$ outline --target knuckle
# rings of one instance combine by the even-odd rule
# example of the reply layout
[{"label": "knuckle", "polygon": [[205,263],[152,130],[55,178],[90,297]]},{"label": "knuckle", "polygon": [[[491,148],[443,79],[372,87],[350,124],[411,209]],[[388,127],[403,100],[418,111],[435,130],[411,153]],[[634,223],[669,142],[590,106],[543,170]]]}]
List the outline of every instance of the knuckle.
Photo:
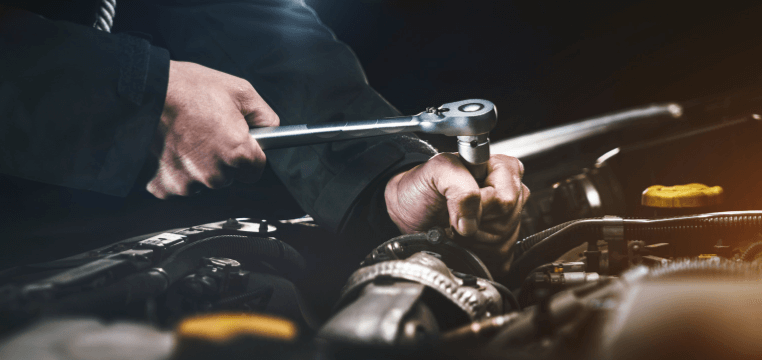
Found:
[{"label": "knuckle", "polygon": [[229,165],[234,166],[238,166],[239,164],[253,161],[253,157],[250,151],[248,150],[246,142],[239,142],[230,150],[224,153],[222,157],[223,162]]},{"label": "knuckle", "polygon": [[524,172],[524,168],[525,170],[523,163],[517,158],[512,158],[517,164],[517,166],[519,171],[519,175],[522,179],[523,178]]},{"label": "knuckle", "polygon": [[249,99],[253,98],[258,97],[258,94],[251,83],[245,79],[236,77],[236,85],[238,92],[242,99]]},{"label": "knuckle", "polygon": [[505,213],[511,212],[514,208],[516,204],[517,196],[511,193],[512,194],[500,194],[498,197],[497,202],[501,211]]},{"label": "knuckle", "polygon": [[494,154],[496,155],[492,155],[493,159],[498,162],[518,168],[522,173],[523,171],[523,163],[517,158],[512,156],[501,154]]},{"label": "knuckle", "polygon": [[244,149],[248,144],[251,140],[251,137],[247,130],[242,129],[241,131],[237,131],[231,136],[230,143],[231,148],[238,150],[239,149]]},{"label": "knuckle", "polygon": [[454,174],[458,174],[462,168],[462,170],[466,170],[463,166],[459,159],[457,154],[447,153],[439,153],[428,160],[425,164],[429,171],[433,171],[439,175],[444,175],[445,173]]},{"label": "knuckle", "polygon": [[515,159],[514,157],[502,154],[494,154],[493,153],[492,158],[496,160],[496,161],[505,162],[511,161],[511,159]]},{"label": "knuckle", "polygon": [[245,108],[254,106],[258,103],[259,95],[250,82],[242,78],[234,77],[235,79],[232,83],[231,91],[233,95],[241,105],[241,107]]},{"label": "knuckle", "polygon": [[524,202],[526,202],[531,194],[531,192],[529,188],[525,185],[522,182],[522,193]]},{"label": "knuckle", "polygon": [[174,190],[170,193],[173,195],[182,196],[188,196],[191,194],[190,187],[190,183],[186,182],[182,183],[179,183],[175,184]]},{"label": "knuckle", "polygon": [[158,186],[157,181],[154,179],[149,182],[146,186],[146,190],[150,193],[157,198],[162,200],[166,198],[166,196],[165,192],[161,190]]},{"label": "knuckle", "polygon": [[270,117],[269,124],[266,126],[279,126],[280,124],[280,119],[278,115],[271,109],[269,109]]},{"label": "knuckle", "polygon": [[458,194],[454,197],[457,202],[466,205],[478,205],[481,201],[481,194],[478,190],[474,190],[468,189],[470,190],[465,190]]},{"label": "knuckle", "polygon": [[439,164],[453,164],[457,161],[457,157],[455,154],[451,153],[439,153],[432,157],[429,161],[430,163]]}]

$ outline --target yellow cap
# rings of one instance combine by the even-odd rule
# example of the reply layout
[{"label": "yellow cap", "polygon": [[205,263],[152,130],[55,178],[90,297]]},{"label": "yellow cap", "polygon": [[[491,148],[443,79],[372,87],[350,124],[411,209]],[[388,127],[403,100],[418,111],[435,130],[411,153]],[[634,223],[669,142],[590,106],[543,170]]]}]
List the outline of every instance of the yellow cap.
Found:
[{"label": "yellow cap", "polygon": [[661,208],[693,208],[719,204],[722,202],[723,190],[720,186],[709,187],[703,184],[695,183],[690,184],[671,186],[654,185],[647,188],[642,194],[641,203],[645,206]]},{"label": "yellow cap", "polygon": [[177,336],[181,339],[196,339],[217,342],[225,342],[239,336],[250,336],[272,340],[289,341],[294,340],[297,335],[297,328],[291,321],[284,319],[267,315],[251,314],[243,314],[218,313],[214,314],[198,316],[186,319],[181,322],[176,331]]}]

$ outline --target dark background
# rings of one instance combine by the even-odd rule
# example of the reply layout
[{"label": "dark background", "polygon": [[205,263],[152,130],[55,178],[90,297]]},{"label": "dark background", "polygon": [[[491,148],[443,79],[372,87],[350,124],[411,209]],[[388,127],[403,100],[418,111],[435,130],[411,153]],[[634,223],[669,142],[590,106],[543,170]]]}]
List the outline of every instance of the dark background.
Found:
[{"label": "dark background", "polygon": [[[497,129],[491,133],[492,141],[538,129],[629,107],[656,102],[689,100],[731,91],[762,82],[761,59],[762,6],[753,2],[717,2],[667,3],[660,1],[621,1],[599,2],[405,0],[307,0],[338,38],[352,47],[363,64],[370,84],[405,114],[418,113],[426,107],[468,98],[486,98],[496,103],[500,119]],[[434,138],[435,145],[443,146]]]}]

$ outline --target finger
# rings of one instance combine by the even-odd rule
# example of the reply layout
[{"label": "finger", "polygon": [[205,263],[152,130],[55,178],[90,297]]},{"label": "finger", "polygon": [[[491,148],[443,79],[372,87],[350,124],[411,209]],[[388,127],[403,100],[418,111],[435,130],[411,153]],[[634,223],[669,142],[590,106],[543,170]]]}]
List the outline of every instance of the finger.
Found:
[{"label": "finger", "polygon": [[188,194],[192,195],[204,190],[204,187],[211,189],[218,189],[230,185],[233,179],[233,169],[220,162],[218,159],[212,156],[208,156],[201,160],[196,160],[195,158],[183,157],[179,159],[179,169],[186,174],[190,183],[186,185]]},{"label": "finger", "polygon": [[504,217],[507,214],[514,214],[517,210],[521,211],[527,201],[531,191],[521,182],[518,198],[513,206],[510,210],[510,212],[506,212],[506,209],[511,205],[506,204],[506,200],[499,198],[496,190],[491,187],[480,188],[482,203],[482,211],[481,222],[488,221]]},{"label": "finger", "polygon": [[491,213],[506,214],[512,212],[519,202],[517,201],[522,190],[522,186],[521,179],[523,175],[523,164],[516,158],[503,155],[493,155],[488,163],[488,175],[485,181],[485,187],[482,191],[483,199],[483,205],[486,211]]},{"label": "finger", "polygon": [[278,116],[266,102],[261,97],[258,93],[248,81],[242,80],[245,82],[240,89],[238,96],[239,107],[243,116],[250,127],[261,127],[278,126],[280,122]]},{"label": "finger", "polygon": [[173,175],[160,170],[157,174],[148,184],[146,188],[148,191],[156,197],[163,200],[168,199],[174,196],[185,196],[189,194],[187,187],[181,185],[180,182],[173,179]]},{"label": "finger", "polygon": [[448,153],[443,153],[437,155],[426,163],[428,171],[427,178],[431,180],[437,191],[445,197],[447,205],[450,223],[462,236],[469,236],[475,234],[478,230],[479,218],[481,214],[481,195],[478,184],[468,170],[460,161],[456,155]]},{"label": "finger", "polygon": [[169,193],[161,185],[160,180],[156,177],[155,177],[150,180],[146,186],[146,190],[154,196],[159,199],[166,199]]},{"label": "finger", "polygon": [[231,158],[226,163],[235,169],[235,179],[245,183],[252,183],[256,181],[260,178],[266,163],[266,156],[257,143],[253,138],[249,138],[246,142],[233,151]]},{"label": "finger", "polygon": [[498,239],[504,239],[518,228],[521,220],[521,213],[524,205],[530,193],[528,188],[522,184],[522,189],[519,195],[518,204],[511,213],[489,218],[487,214],[483,213],[479,231],[492,236],[481,237],[477,235],[477,240],[482,240],[487,241],[490,239],[494,241],[498,241]]},{"label": "finger", "polygon": [[506,215],[497,219],[485,220],[483,217],[480,224],[479,230],[492,234],[504,236],[513,230],[518,223],[512,215]]},{"label": "finger", "polygon": [[188,196],[194,194],[194,185],[197,189],[201,185],[191,177],[185,170],[182,160],[176,158],[174,159],[160,162],[157,172],[147,185],[146,189],[155,196],[160,199],[167,199],[174,196]]}]

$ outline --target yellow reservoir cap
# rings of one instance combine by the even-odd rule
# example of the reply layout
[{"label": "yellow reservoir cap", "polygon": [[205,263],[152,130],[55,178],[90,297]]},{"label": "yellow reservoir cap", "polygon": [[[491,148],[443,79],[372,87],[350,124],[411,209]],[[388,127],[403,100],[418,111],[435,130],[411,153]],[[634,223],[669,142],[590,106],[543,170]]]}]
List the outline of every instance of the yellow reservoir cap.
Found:
[{"label": "yellow reservoir cap", "polygon": [[695,183],[671,186],[654,185],[649,187],[642,193],[641,204],[648,207],[665,208],[694,208],[720,204],[723,197],[723,191],[722,187],[718,186],[709,187],[703,184]]},{"label": "yellow reservoir cap", "polygon": [[247,336],[271,340],[292,341],[296,339],[297,329],[294,323],[288,320],[268,315],[232,313],[216,313],[207,315],[197,316],[183,320],[177,328],[176,333],[180,339],[195,339],[216,342],[225,342],[240,336]]}]

